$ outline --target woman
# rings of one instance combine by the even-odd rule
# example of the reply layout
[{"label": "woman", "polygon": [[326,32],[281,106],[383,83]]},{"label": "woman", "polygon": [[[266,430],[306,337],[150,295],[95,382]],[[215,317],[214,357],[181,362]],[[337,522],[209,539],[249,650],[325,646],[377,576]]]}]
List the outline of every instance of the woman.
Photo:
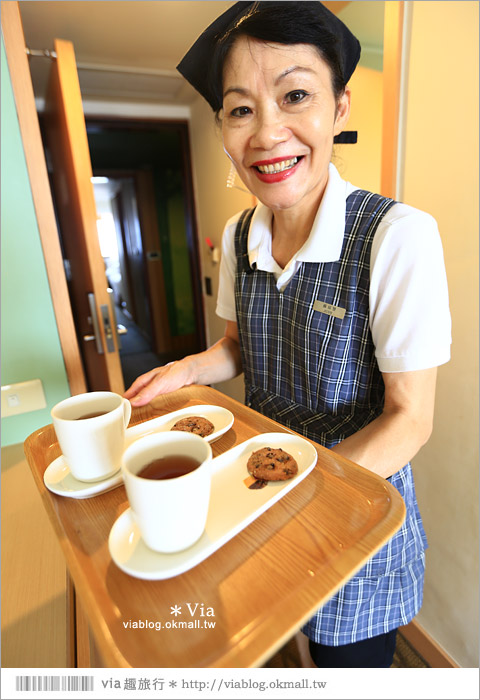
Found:
[{"label": "woman", "polygon": [[436,367],[449,359],[450,323],[443,257],[436,224],[428,214],[345,183],[330,162],[334,139],[346,126],[350,108],[349,79],[360,57],[360,45],[344,24],[317,2],[236,3],[203,33],[178,67],[221,117],[224,147],[243,181],[262,203],[228,222],[224,234],[217,313],[227,321],[225,336],[208,350],[140,376],[126,394],[134,406],[143,405],[157,395],[194,383],[211,384],[245,373],[246,404],[390,480],[406,501],[407,517],[400,531],[304,627],[317,667],[388,667],[392,663],[397,626],[406,624],[418,613],[422,600],[426,539],[417,505],[410,460],[427,440],[432,429]]}]

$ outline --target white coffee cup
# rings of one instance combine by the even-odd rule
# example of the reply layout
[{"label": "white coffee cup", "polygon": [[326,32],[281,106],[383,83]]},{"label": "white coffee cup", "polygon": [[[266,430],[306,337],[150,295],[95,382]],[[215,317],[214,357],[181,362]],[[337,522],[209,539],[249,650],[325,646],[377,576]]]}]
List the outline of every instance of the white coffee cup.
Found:
[{"label": "white coffee cup", "polygon": [[[133,516],[145,544],[156,552],[169,553],[181,551],[193,545],[201,536],[205,529],[210,498],[212,450],[209,443],[199,436],[191,433],[163,432],[141,437],[126,449],[122,459],[122,472],[128,498]],[[193,470],[180,476],[166,478],[145,478],[138,475],[147,465],[158,458],[165,458],[180,455],[194,458],[200,465]]]},{"label": "white coffee cup", "polygon": [[[125,446],[125,435],[132,411],[130,402],[119,395],[108,391],[102,392],[91,392],[73,396],[55,405],[51,412],[54,428],[65,460],[73,476],[80,481],[93,482],[105,479],[117,472],[121,466],[121,459]],[[99,413],[103,414],[87,417]]]}]

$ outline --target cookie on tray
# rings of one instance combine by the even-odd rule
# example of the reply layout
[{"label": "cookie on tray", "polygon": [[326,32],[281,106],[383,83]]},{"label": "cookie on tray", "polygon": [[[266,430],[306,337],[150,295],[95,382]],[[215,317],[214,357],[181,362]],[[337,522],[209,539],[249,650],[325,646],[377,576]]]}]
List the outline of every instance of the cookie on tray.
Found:
[{"label": "cookie on tray", "polygon": [[196,434],[202,437],[205,437],[211,434],[214,430],[214,425],[206,418],[195,416],[190,416],[181,419],[176,422],[171,429],[172,430],[188,432]]},{"label": "cookie on tray", "polygon": [[298,466],[293,457],[281,448],[264,447],[252,453],[247,463],[247,468],[250,474],[258,479],[268,481],[276,481],[287,480],[298,474]]}]

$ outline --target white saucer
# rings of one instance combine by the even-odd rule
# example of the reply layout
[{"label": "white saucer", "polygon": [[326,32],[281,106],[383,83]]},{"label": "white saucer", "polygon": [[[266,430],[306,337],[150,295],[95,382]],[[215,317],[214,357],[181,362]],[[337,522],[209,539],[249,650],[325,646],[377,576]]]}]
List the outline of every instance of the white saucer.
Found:
[{"label": "white saucer", "polygon": [[[218,406],[201,404],[189,407],[149,420],[127,429],[125,448],[139,438],[154,432],[169,431],[180,418],[188,416],[199,416],[204,417],[211,421],[215,428],[214,432],[204,438],[207,442],[213,442],[230,429],[234,421],[234,415],[226,409]],[[88,498],[108,491],[123,483],[123,479],[120,470],[106,480],[90,483],[79,481],[72,475],[64,457],[60,456],[49,465],[44,474],[44,483],[49,490],[58,495],[79,499]]]},{"label": "white saucer", "polygon": [[[129,508],[116,520],[110,532],[108,543],[111,556],[116,565],[126,573],[139,579],[158,580],[174,577],[194,567],[213,553],[284,496],[311,472],[317,462],[317,451],[310,442],[298,436],[284,433],[265,433],[256,436],[236,446],[212,460],[212,485],[208,517],[204,534],[194,545],[181,552],[170,554],[156,553],[145,545]],[[247,461],[253,451],[267,446],[283,448],[292,455],[298,465],[298,474],[288,481],[269,482],[263,489],[254,490],[247,488],[244,482],[248,476]]]},{"label": "white saucer", "polygon": [[113,475],[103,480],[95,482],[83,482],[78,480],[72,475],[63,455],[61,455],[48,466],[44,473],[44,481],[45,485],[49,490],[58,495],[72,498],[81,499],[88,498],[108,491],[123,483],[123,479],[120,469]]},{"label": "white saucer", "polygon": [[234,420],[233,414],[225,408],[213,405],[200,404],[181,409],[156,418],[151,419],[127,429],[126,434],[126,447],[140,437],[155,432],[166,431],[170,431],[174,424],[183,417],[194,416],[204,417],[210,421],[214,426],[214,432],[204,438],[208,442],[213,442],[226,432],[232,427]]}]

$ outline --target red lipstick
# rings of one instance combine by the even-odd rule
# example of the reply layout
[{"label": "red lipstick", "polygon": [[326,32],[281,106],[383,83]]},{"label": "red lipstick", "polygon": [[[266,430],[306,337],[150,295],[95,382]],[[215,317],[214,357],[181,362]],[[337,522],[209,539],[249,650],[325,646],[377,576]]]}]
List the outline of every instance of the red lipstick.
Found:
[{"label": "red lipstick", "polygon": [[[278,157],[274,159],[263,160],[254,162],[251,166],[254,170],[255,174],[260,181],[270,184],[281,182],[288,178],[295,173],[303,157],[301,156],[286,156],[284,157]],[[273,172],[261,172],[258,167],[264,167],[283,162],[286,164],[285,168],[281,170]]]}]

